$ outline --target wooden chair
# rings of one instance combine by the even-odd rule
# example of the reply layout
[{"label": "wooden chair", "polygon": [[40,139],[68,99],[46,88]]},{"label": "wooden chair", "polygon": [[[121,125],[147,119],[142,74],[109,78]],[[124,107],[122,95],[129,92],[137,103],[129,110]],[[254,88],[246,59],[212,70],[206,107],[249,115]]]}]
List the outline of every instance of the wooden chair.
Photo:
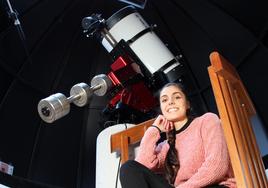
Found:
[{"label": "wooden chair", "polygon": [[212,52],[210,55],[211,66],[208,67],[208,70],[217,106],[221,120],[230,156],[232,166],[234,171],[237,187],[242,188],[268,188],[267,179],[265,173],[265,169],[262,161],[253,130],[251,126],[251,117],[257,114],[248,94],[238,74],[233,66],[223,57],[217,52]]},{"label": "wooden chair", "polygon": [[[221,119],[226,140],[238,188],[268,188],[264,167],[256,141],[251,125],[250,117],[256,114],[254,107],[237,72],[233,66],[217,52],[213,52],[210,56],[210,60],[212,65],[208,67],[208,70],[215,98],[219,113]],[[121,159],[123,164],[128,158],[128,146],[136,143],[140,141],[146,129],[153,123],[153,119],[152,119],[129,129],[111,135],[111,152],[117,151],[121,151]]]}]

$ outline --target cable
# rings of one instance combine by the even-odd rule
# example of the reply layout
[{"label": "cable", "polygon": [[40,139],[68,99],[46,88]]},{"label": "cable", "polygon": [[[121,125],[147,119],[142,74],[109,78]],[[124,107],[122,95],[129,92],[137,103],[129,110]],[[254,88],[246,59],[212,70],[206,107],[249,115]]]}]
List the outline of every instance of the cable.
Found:
[{"label": "cable", "polygon": [[[121,156],[120,154],[119,161],[117,171],[116,177],[116,181],[115,188],[117,188],[119,175],[121,164]],[[125,123],[124,122],[125,130],[127,130],[127,124]]]},{"label": "cable", "polygon": [[8,1],[10,0],[6,0],[6,2],[8,6],[9,10],[8,12],[9,16],[12,20],[21,40],[24,50],[26,54],[27,60],[26,58],[26,62],[28,60],[31,64],[32,62],[32,60],[31,55],[28,49],[26,42],[26,37],[22,27],[20,21],[18,17],[18,14],[16,10],[13,10],[13,9],[10,2]]},{"label": "cable", "polygon": [[126,130],[128,128],[126,123],[124,123],[125,127]]},{"label": "cable", "polygon": [[119,172],[120,172],[121,162],[121,155],[119,158],[118,169],[117,167],[116,181],[115,188],[117,188],[118,184]]}]

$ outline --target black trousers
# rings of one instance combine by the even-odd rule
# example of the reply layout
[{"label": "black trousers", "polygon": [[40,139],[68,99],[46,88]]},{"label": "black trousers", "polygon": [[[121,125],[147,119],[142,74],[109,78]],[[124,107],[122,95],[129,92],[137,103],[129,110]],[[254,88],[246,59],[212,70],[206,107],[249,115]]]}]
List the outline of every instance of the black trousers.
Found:
[{"label": "black trousers", "polygon": [[[174,188],[174,186],[171,186],[164,177],[160,176],[161,175],[156,174],[143,165],[133,160],[129,160],[121,166],[120,171],[120,180],[122,188]],[[213,186],[209,186],[206,188],[223,188],[226,186],[216,185],[211,185]]]}]

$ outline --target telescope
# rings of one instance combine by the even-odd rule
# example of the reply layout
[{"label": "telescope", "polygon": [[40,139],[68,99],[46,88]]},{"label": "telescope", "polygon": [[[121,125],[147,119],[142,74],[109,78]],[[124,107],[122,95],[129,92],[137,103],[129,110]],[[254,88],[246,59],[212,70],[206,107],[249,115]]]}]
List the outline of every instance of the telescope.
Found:
[{"label": "telescope", "polygon": [[91,82],[91,87],[84,83],[78,84],[72,87],[68,98],[59,92],[40,101],[38,105],[38,111],[41,118],[46,122],[51,123],[69,113],[71,102],[78,106],[83,106],[87,104],[89,99],[93,93],[100,96],[107,94],[110,99],[106,107],[106,111],[112,111],[120,106],[127,106],[130,110],[139,112],[143,114],[149,113],[158,105],[158,101],[155,96],[161,87],[168,82],[180,82],[182,73],[184,68],[180,55],[174,56],[168,48],[154,32],[156,25],[149,25],[133,6],[127,6],[114,13],[111,17],[107,19],[102,18],[101,14],[93,14],[82,19],[82,25],[83,31],[87,37],[91,37],[98,40],[110,55],[112,62],[110,66],[110,72],[94,77]]}]

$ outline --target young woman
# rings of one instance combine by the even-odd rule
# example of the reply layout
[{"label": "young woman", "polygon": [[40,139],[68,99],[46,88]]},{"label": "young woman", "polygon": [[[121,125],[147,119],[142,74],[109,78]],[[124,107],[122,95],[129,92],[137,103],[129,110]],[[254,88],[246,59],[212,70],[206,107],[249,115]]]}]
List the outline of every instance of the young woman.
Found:
[{"label": "young woman", "polygon": [[[123,188],[190,188],[213,187],[236,187],[231,166],[228,152],[220,121],[217,115],[212,113],[206,113],[198,118],[193,118],[189,115],[190,105],[183,89],[178,83],[169,83],[160,91],[160,105],[162,114],[157,117],[152,126],[147,129],[141,141],[140,148],[135,160],[131,160],[122,165],[120,172],[120,180]],[[167,140],[157,144],[160,138],[160,132],[166,132]]]}]

